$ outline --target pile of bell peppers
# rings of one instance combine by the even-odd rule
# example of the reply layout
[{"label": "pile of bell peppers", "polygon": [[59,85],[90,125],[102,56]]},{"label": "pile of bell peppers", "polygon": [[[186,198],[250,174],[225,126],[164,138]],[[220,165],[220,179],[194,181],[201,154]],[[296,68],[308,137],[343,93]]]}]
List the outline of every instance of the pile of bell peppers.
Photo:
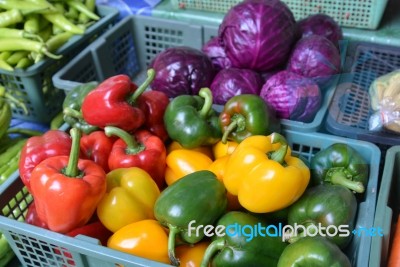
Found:
[{"label": "pile of bell peppers", "polygon": [[[52,129],[41,136],[30,138],[23,148],[19,164],[21,178],[34,199],[26,216],[27,223],[71,236],[82,234],[97,238],[101,245],[148,259],[177,266],[293,266],[297,264],[322,266],[326,265],[351,266],[344,250],[351,241],[351,237],[308,237],[301,233],[285,233],[286,238],[258,236],[249,241],[244,235],[207,236],[203,231],[193,232],[189,226],[198,227],[202,225],[225,226],[236,225],[242,227],[253,225],[263,226],[285,224],[336,226],[345,224],[354,227],[359,195],[363,194],[369,178],[369,166],[365,159],[349,145],[341,143],[334,144],[316,153],[309,162],[294,155],[280,128],[279,121],[270,114],[266,105],[257,95],[236,95],[218,112],[212,104],[212,94],[208,88],[201,89],[198,95],[182,95],[170,100],[165,94],[146,89],[154,78],[154,70],[149,69],[147,79],[139,87],[125,75],[112,76],[101,83],[87,83],[70,92],[64,104],[64,116],[71,127],[70,133]],[[58,210],[66,211],[59,215]]]}]

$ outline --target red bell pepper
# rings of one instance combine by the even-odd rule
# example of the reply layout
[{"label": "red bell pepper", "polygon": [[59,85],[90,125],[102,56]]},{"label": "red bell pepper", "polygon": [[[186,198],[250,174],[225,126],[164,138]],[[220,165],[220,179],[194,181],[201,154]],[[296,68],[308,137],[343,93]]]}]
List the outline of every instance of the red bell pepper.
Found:
[{"label": "red bell pepper", "polygon": [[158,91],[147,91],[142,93],[138,99],[137,103],[139,108],[144,112],[146,119],[144,123],[144,128],[148,130],[152,133],[159,137],[164,143],[169,137],[164,124],[164,114],[167,107],[170,101],[168,97],[164,92]]},{"label": "red bell pepper", "polygon": [[148,77],[142,85],[138,88],[131,80],[129,76],[123,74],[110,77],[101,83],[84,98],[81,109],[83,118],[87,123],[98,127],[103,128],[109,125],[117,127],[129,132],[133,132],[134,131],[143,125],[146,119],[144,113],[140,108],[136,106],[137,99],[147,88],[154,78],[155,74],[154,70],[150,69],[148,73]]},{"label": "red bell pepper", "polygon": [[88,159],[92,160],[101,166],[106,173],[109,171],[108,162],[108,158],[110,153],[112,149],[113,143],[117,139],[113,137],[109,137],[105,135],[104,131],[95,131],[91,133],[82,136],[80,141],[80,145],[83,156]]},{"label": "red bell pepper", "polygon": [[19,163],[19,171],[21,179],[24,184],[27,188],[30,193],[31,191],[30,181],[31,179],[31,174],[34,168],[41,162],[46,159],[54,156],[65,155],[69,155],[71,148],[72,141],[70,136],[68,133],[58,130],[50,130],[40,136],[34,136],[29,138],[23,147],[21,153]]},{"label": "red bell pepper", "polygon": [[34,168],[31,175],[31,189],[35,202],[37,214],[41,220],[47,224],[50,230],[61,233],[66,233],[87,223],[96,210],[97,205],[106,192],[106,175],[103,169],[93,161],[85,159],[79,159],[80,140],[81,134],[78,129],[72,128],[70,132],[72,139],[72,146],[69,156],[57,156],[45,159]]},{"label": "red bell pepper", "polygon": [[37,214],[35,203],[34,201],[29,205],[25,218],[25,222],[32,225],[40,227],[44,229],[48,229],[48,227],[46,223],[41,220]]},{"label": "red bell pepper", "polygon": [[157,136],[146,130],[142,130],[136,131],[134,135],[132,135],[125,131],[116,127],[108,126],[104,129],[107,136],[118,136],[119,138],[114,144],[108,162],[110,170],[121,168],[137,167],[146,171],[154,180],[160,189],[164,188],[165,181],[164,176],[166,165],[166,148],[162,140]]},{"label": "red bell pepper", "polygon": [[105,247],[109,238],[114,233],[109,230],[98,220],[93,222],[92,222],[85,225],[81,227],[79,227],[71,231],[66,234],[68,236],[74,237],[78,235],[83,235],[98,239],[101,243]]}]

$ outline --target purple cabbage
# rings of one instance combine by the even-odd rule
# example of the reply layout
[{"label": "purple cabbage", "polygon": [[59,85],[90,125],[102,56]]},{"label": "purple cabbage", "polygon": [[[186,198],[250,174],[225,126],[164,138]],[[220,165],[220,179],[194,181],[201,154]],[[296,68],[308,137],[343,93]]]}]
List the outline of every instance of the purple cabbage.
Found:
[{"label": "purple cabbage", "polygon": [[225,51],[221,44],[218,36],[215,36],[203,45],[202,50],[211,60],[215,69],[219,70],[231,67],[231,63],[229,59],[226,55]]},{"label": "purple cabbage", "polygon": [[296,37],[296,23],[292,13],[285,3],[279,0],[246,0],[232,7],[226,14],[219,28],[218,34],[227,55],[231,62],[233,67],[251,69],[260,72],[268,71],[285,64]]},{"label": "purple cabbage", "polygon": [[321,87],[328,82],[334,75],[339,74],[340,70],[341,62],[340,54],[338,48],[333,43],[323,36],[315,35],[310,35],[302,38],[297,42],[288,61],[287,70],[296,73],[305,77],[314,79]]},{"label": "purple cabbage", "polygon": [[299,21],[297,25],[298,27],[299,33],[302,37],[306,37],[312,35],[318,35],[326,37],[329,40],[335,45],[339,48],[339,41],[343,39],[343,33],[341,28],[337,22],[330,16],[325,14],[320,13],[318,14],[311,15]]},{"label": "purple cabbage", "polygon": [[211,60],[201,51],[190,47],[181,46],[168,48],[156,55],[149,66],[155,70],[156,75],[150,86],[152,90],[155,90],[165,92],[170,98],[185,94],[192,95],[197,95],[199,91],[202,87],[209,87],[216,73],[213,67]]},{"label": "purple cabbage", "polygon": [[257,72],[247,69],[230,68],[226,69],[223,69],[218,72],[213,81],[210,88],[212,92],[213,96],[213,100],[214,104],[218,104],[223,105],[231,98],[236,95],[245,94],[252,94],[259,95],[260,90],[263,84],[263,80],[261,76]]},{"label": "purple cabbage", "polygon": [[263,86],[261,90],[260,95],[271,109],[275,111],[278,118],[304,122],[308,122],[312,121],[321,106],[322,98],[321,92],[319,87],[313,80],[285,70],[276,74],[267,80],[267,81]]}]

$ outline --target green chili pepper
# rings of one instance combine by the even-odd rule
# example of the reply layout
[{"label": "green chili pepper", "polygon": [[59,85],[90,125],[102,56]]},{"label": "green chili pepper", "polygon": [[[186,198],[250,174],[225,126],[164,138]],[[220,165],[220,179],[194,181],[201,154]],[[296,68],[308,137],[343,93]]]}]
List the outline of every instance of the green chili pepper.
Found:
[{"label": "green chili pepper", "polygon": [[[319,225],[325,229],[330,226],[336,226],[336,230],[342,225],[347,225],[350,231],[354,228],[355,218],[357,211],[357,201],[353,193],[348,189],[340,185],[321,184],[314,187],[308,188],[298,201],[289,207],[288,218],[288,223],[291,225],[297,224],[309,229],[318,229]],[[330,234],[328,238],[330,240],[341,248],[345,248],[349,243],[351,241],[352,235],[343,236]],[[303,233],[298,233],[298,235],[293,235],[289,238],[289,242],[292,242],[297,239],[302,238]],[[330,231],[328,230],[322,230],[320,231]]]},{"label": "green chili pepper", "polygon": [[62,32],[49,38],[46,42],[46,46],[47,46],[49,51],[54,52],[56,51],[62,46],[69,41],[72,36],[74,36],[74,34],[70,32]]},{"label": "green chili pepper", "polygon": [[358,193],[364,193],[369,177],[369,165],[362,155],[349,145],[342,143],[336,143],[318,152],[311,160],[311,180],[314,185],[326,183],[337,184],[344,186]]},{"label": "green chili pepper", "polygon": [[48,51],[47,47],[43,43],[23,38],[9,38],[5,39],[0,39],[0,51],[15,51],[22,50],[35,52],[41,54],[43,54],[51,58],[55,59],[59,59],[63,56],[61,55],[55,55]]},{"label": "green chili pepper", "polygon": [[76,25],[66,18],[63,14],[57,13],[53,13],[51,14],[43,14],[44,17],[52,23],[64,30],[72,33],[82,35],[86,31]]},{"label": "green chili pepper", "polygon": [[16,9],[23,11],[42,10],[55,11],[51,4],[46,1],[38,2],[33,3],[29,1],[19,0],[0,0],[0,8],[7,10]]},{"label": "green chili pepper", "polygon": [[67,92],[67,93],[63,102],[63,106],[64,120],[67,123],[72,127],[78,128],[80,130],[84,133],[87,134],[94,131],[99,129],[98,127],[88,124],[83,118],[81,113],[81,109],[82,103],[87,94],[96,88],[98,84],[97,82],[90,82],[78,86]]},{"label": "green chili pepper", "polygon": [[[215,225],[219,227],[224,226],[227,233],[223,237],[213,236],[213,240],[205,251],[200,267],[208,267],[211,262],[211,266],[227,266],[231,267],[252,266],[276,266],[280,256],[287,245],[273,228],[268,230],[268,236],[260,227],[268,228],[267,222],[257,219],[254,215],[239,211],[231,211],[222,216]],[[262,233],[260,235],[260,229]]]},{"label": "green chili pepper", "polygon": [[35,34],[39,33],[40,29],[40,19],[38,14],[30,14],[26,16],[24,24],[24,28],[23,28],[26,33]]},{"label": "green chili pepper", "polygon": [[81,2],[73,0],[66,0],[66,3],[71,7],[78,10],[79,11],[84,14],[88,17],[94,20],[99,20],[100,18],[100,17],[89,9],[88,8],[86,5]]},{"label": "green chili pepper", "polygon": [[21,69],[25,69],[33,65],[34,63],[34,62],[31,58],[28,57],[20,59],[16,65],[15,66],[16,69],[20,68]]},{"label": "green chili pepper", "polygon": [[25,30],[10,28],[0,28],[0,38],[30,38],[38,41],[42,41],[42,40],[39,35],[26,32]]},{"label": "green chili pepper", "polygon": [[6,62],[13,66],[14,66],[23,58],[24,58],[28,57],[29,53],[29,51],[15,51],[7,60]]},{"label": "green chili pepper", "polygon": [[11,107],[10,106],[6,101],[5,99],[0,97],[0,138],[2,138],[4,136],[8,129],[11,121],[12,115]]},{"label": "green chili pepper", "polygon": [[199,95],[181,95],[171,100],[166,109],[164,115],[164,121],[167,132],[171,139],[177,142],[185,148],[192,148],[209,145],[213,145],[221,139],[222,133],[219,124],[219,120],[217,112],[212,107],[212,95],[210,89],[206,88],[202,88],[199,92]]},{"label": "green chili pepper", "polygon": [[8,71],[14,71],[14,68],[4,60],[0,59],[0,69],[2,69]]},{"label": "green chili pepper", "polygon": [[235,96],[228,100],[224,106],[224,108],[219,117],[223,133],[222,142],[226,143],[228,139],[233,140],[238,143],[242,141],[247,137],[253,135],[268,135],[274,132],[280,132],[280,125],[278,121],[263,99],[257,95],[245,94]]},{"label": "green chili pepper", "polygon": [[[85,5],[91,12],[95,12],[96,2],[96,0],[87,0],[85,1]],[[84,13],[80,13],[79,16],[79,20],[78,18],[79,23],[85,24],[85,23],[89,22],[90,18]]]},{"label": "green chili pepper", "polygon": [[[154,211],[155,218],[162,224],[169,228],[168,251],[171,262],[175,265],[179,265],[179,262],[175,256],[175,239],[178,234],[184,241],[193,244],[202,240],[204,236],[204,232],[195,233],[195,227],[199,225],[206,225],[215,223],[222,214],[226,212],[227,202],[226,190],[222,182],[218,180],[215,174],[209,171],[198,171],[183,177],[166,188],[155,202]],[[188,228],[189,224],[194,227],[189,230]]]},{"label": "green chili pepper", "polygon": [[9,9],[11,10],[4,11],[0,13],[0,27],[7,27],[24,21],[24,17],[21,11],[17,9]]}]

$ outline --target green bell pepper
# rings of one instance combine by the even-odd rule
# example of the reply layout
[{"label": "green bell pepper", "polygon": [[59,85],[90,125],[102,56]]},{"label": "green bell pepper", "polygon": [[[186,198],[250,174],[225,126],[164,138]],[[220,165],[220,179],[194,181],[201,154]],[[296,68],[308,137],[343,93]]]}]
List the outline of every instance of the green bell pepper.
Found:
[{"label": "green bell pepper", "polygon": [[359,152],[347,144],[341,143],[336,143],[318,152],[311,160],[311,180],[314,185],[326,183],[336,184],[344,186],[357,193],[364,193],[369,177],[369,165]]},{"label": "green bell pepper", "polygon": [[88,134],[99,129],[98,127],[89,124],[83,119],[81,111],[82,102],[89,92],[95,89],[98,84],[97,82],[88,82],[90,83],[85,83],[77,86],[71,90],[67,92],[67,93],[63,102],[63,107],[64,121],[72,127],[80,129],[83,133]]},{"label": "green bell pepper", "polygon": [[202,88],[199,92],[199,95],[181,95],[171,100],[166,109],[164,115],[164,121],[167,132],[169,136],[173,141],[177,141],[181,146],[188,149],[202,146],[213,145],[221,139],[222,134],[219,122],[218,113],[212,108],[212,95],[210,89],[206,88]]},{"label": "green bell pepper", "polygon": [[280,257],[277,267],[295,267],[302,266],[325,267],[350,267],[351,264],[347,256],[341,250],[338,246],[323,237],[316,236],[314,237],[305,237],[287,246],[284,250]]},{"label": "green bell pepper", "polygon": [[237,211],[232,211],[223,215],[216,224],[218,226],[224,226],[227,232],[224,236],[213,236],[213,240],[206,250],[200,267],[208,267],[210,262],[212,266],[217,266],[221,267],[225,266],[230,267],[253,266],[276,266],[280,256],[287,245],[275,232],[268,230],[273,235],[268,235],[259,227],[265,227],[269,226],[263,221],[261,221],[254,216],[245,212]]},{"label": "green bell pepper", "polygon": [[228,100],[224,106],[224,108],[219,117],[223,134],[221,142],[226,143],[228,139],[239,143],[249,136],[254,135],[268,135],[274,132],[280,132],[280,123],[276,118],[272,110],[270,110],[264,100],[258,95],[245,94],[235,96]]},{"label": "green bell pepper", "polygon": [[175,258],[175,239],[178,234],[181,239],[186,242],[192,244],[199,242],[205,235],[203,231],[196,231],[195,228],[200,225],[204,226],[215,223],[222,214],[226,212],[227,204],[227,199],[226,190],[222,182],[218,180],[215,174],[209,171],[205,170],[195,172],[187,175],[172,184],[162,191],[155,203],[154,210],[155,218],[163,225],[169,228],[169,232],[168,251],[171,262],[175,265],[179,265],[179,261]]},{"label": "green bell pepper", "polygon": [[[293,226],[298,225],[302,225],[310,230],[320,229],[320,235],[326,235],[326,237],[341,248],[345,248],[350,242],[352,237],[351,232],[354,228],[355,218],[357,210],[357,201],[355,195],[348,189],[342,186],[338,185],[323,184],[308,188],[302,196],[289,208],[288,217],[288,224]],[[289,242],[303,237],[304,231],[289,239]],[[349,227],[347,229],[343,229],[344,225]]]}]

